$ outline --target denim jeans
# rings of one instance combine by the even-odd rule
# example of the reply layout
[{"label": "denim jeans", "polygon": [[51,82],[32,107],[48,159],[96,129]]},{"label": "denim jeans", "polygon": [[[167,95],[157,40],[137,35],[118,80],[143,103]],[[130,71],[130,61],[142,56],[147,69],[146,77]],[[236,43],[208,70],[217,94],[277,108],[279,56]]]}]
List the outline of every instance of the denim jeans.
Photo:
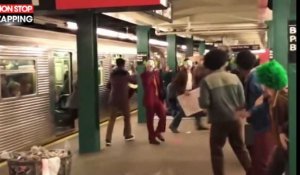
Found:
[{"label": "denim jeans", "polygon": [[175,117],[179,111],[180,110],[180,106],[178,104],[176,99],[169,99],[168,102],[169,107],[169,111],[170,111],[172,116],[175,118]]},{"label": "denim jeans", "polygon": [[184,114],[177,100],[178,99],[169,99],[168,102],[169,100],[170,110],[171,108],[171,113],[174,118],[170,126],[173,128],[178,128],[179,125],[183,116],[184,116]]}]

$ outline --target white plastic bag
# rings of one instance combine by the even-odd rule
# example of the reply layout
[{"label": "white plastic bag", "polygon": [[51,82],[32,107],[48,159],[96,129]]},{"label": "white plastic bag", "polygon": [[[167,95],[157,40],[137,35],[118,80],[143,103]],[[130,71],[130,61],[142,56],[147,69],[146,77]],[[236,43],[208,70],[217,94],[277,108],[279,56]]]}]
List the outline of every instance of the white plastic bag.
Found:
[{"label": "white plastic bag", "polygon": [[57,157],[55,157],[48,159],[44,159],[42,160],[42,164],[43,168],[42,169],[42,175],[57,175],[59,171],[61,162],[61,159]]}]

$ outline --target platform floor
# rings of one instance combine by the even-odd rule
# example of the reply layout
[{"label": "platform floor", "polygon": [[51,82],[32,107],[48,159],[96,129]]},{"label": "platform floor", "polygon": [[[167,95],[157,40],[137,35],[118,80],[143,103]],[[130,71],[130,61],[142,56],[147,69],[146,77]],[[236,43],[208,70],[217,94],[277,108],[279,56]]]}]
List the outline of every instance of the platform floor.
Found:
[{"label": "platform floor", "polygon": [[[177,134],[173,134],[168,128],[165,134],[166,142],[158,146],[149,144],[147,138],[146,124],[137,124],[137,118],[132,116],[133,131],[136,137],[135,142],[125,142],[122,136],[123,124],[122,119],[119,119],[116,123],[111,147],[105,147],[105,141],[106,125],[101,126],[101,144],[102,150],[98,153],[82,155],[78,155],[78,138],[76,135],[48,146],[48,148],[63,148],[67,141],[72,145],[72,150],[74,154],[72,168],[72,175],[157,175],[212,175],[210,159],[209,140],[209,131],[196,131],[193,118],[183,120],[179,128],[181,133]],[[231,149],[227,141],[227,143],[224,149],[226,175],[241,175],[245,174],[242,168],[238,162]],[[0,175],[8,175],[6,166],[2,166],[0,169]],[[168,119],[168,125],[170,123],[171,119]]]}]

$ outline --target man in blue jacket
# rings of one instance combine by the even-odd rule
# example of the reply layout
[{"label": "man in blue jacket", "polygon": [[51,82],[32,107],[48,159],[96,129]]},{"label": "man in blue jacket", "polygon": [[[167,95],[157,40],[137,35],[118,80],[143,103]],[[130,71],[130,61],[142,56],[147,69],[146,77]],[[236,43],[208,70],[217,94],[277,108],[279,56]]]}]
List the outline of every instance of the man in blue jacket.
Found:
[{"label": "man in blue jacket", "polygon": [[248,112],[247,121],[253,129],[254,133],[254,138],[253,145],[249,148],[252,161],[252,167],[251,174],[256,175],[266,175],[268,159],[274,146],[274,142],[271,131],[269,117],[269,106],[260,84],[258,82],[255,69],[256,58],[249,50],[239,52],[236,58],[236,62],[240,76],[244,79],[245,101],[246,109]]}]

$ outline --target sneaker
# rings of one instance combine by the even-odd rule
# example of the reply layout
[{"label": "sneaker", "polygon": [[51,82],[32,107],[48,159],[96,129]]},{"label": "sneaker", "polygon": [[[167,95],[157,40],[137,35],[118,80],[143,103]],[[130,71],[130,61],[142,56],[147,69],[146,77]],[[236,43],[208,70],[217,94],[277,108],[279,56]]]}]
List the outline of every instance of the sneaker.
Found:
[{"label": "sneaker", "polygon": [[160,134],[159,134],[156,136],[160,141],[165,142],[165,138]]},{"label": "sneaker", "polygon": [[197,130],[208,130],[209,128],[203,125],[201,125],[197,127]]},{"label": "sneaker", "polygon": [[131,135],[132,136],[125,137],[125,141],[131,141],[135,140],[135,136]]},{"label": "sneaker", "polygon": [[111,146],[111,142],[106,141],[106,146],[109,147]]},{"label": "sneaker", "polygon": [[170,126],[169,129],[174,133],[181,133],[176,129],[178,128],[174,128]]},{"label": "sneaker", "polygon": [[149,143],[155,145],[160,145],[160,142],[155,139],[151,139],[150,141],[149,139]]}]

